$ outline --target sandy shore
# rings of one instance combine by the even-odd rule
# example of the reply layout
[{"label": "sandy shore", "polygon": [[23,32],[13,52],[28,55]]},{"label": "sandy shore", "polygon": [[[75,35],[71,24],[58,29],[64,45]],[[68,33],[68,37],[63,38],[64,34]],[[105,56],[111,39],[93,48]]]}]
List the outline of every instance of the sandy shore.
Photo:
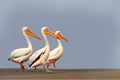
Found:
[{"label": "sandy shore", "polygon": [[54,72],[44,72],[44,71],[39,69],[37,72],[35,72],[32,70],[28,71],[27,69],[25,72],[20,72],[19,69],[0,69],[0,80],[4,79],[5,80],[5,79],[8,80],[32,80],[44,79],[45,80],[49,79],[53,80],[62,79],[60,80],[65,79],[79,79],[77,80],[82,79],[120,79],[120,70],[104,69],[65,69],[51,70]]}]

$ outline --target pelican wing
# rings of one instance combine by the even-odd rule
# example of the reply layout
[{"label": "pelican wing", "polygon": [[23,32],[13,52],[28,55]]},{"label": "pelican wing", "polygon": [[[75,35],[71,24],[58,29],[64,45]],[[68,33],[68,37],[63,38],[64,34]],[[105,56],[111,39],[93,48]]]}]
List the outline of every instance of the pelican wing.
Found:
[{"label": "pelican wing", "polygon": [[46,51],[45,48],[43,48],[39,50],[33,53],[33,54],[29,59],[29,67],[30,67],[39,59],[40,59],[45,52]]},{"label": "pelican wing", "polygon": [[56,54],[57,56],[58,51],[59,53],[59,48],[56,48],[54,49],[50,52],[49,59],[53,58]]},{"label": "pelican wing", "polygon": [[14,50],[14,51],[10,54],[8,59],[10,60],[16,58],[23,56],[24,56],[30,53],[32,51],[28,48],[22,48]]}]

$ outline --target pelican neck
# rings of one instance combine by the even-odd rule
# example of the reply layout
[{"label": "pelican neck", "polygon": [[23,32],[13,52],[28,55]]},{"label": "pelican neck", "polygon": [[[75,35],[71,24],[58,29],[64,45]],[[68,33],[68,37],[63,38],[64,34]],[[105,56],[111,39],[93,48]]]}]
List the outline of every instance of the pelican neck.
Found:
[{"label": "pelican neck", "polygon": [[49,46],[48,37],[47,39],[46,33],[45,35],[42,31],[42,34],[44,38],[45,42],[45,46]]},{"label": "pelican neck", "polygon": [[58,40],[57,38],[58,46],[62,46],[62,44],[59,38]]},{"label": "pelican neck", "polygon": [[32,51],[33,50],[33,46],[32,46],[31,42],[28,37],[24,32],[23,30],[23,33],[27,42],[28,46],[28,49],[29,47]]}]

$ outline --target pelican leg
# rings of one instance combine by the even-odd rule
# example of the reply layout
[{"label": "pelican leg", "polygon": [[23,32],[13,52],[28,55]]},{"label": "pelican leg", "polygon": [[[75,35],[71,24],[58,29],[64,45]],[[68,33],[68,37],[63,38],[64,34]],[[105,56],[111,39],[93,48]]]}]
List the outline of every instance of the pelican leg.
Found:
[{"label": "pelican leg", "polygon": [[37,72],[37,67],[35,65],[34,72]]},{"label": "pelican leg", "polygon": [[48,70],[51,63],[50,62],[50,61],[48,61],[47,68]]},{"label": "pelican leg", "polygon": [[24,64],[21,62],[19,62],[21,68],[20,71],[24,71]]},{"label": "pelican leg", "polygon": [[53,62],[54,69],[58,69],[56,67],[56,63],[55,65],[56,62]]},{"label": "pelican leg", "polygon": [[45,72],[53,72],[51,71],[43,64],[42,64]]}]

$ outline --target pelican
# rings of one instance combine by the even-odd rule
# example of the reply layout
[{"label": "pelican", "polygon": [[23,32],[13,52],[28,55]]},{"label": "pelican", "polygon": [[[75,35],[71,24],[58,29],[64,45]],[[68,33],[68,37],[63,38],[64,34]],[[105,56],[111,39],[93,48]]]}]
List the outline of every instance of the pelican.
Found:
[{"label": "pelican", "polygon": [[32,45],[27,35],[29,35],[37,39],[40,39],[37,35],[30,31],[28,27],[23,27],[22,30],[24,36],[27,41],[28,45],[28,47],[26,48],[21,48],[13,50],[11,54],[9,55],[8,60],[10,60],[16,63],[20,64],[20,68],[21,66],[20,71],[24,71],[24,64],[23,63],[28,60],[28,58],[32,55],[33,49]]},{"label": "pelican", "polygon": [[34,67],[35,67],[34,71],[36,71],[36,67],[40,65],[42,65],[44,69],[45,72],[51,72],[50,69],[49,71],[45,65],[46,61],[47,60],[49,56],[50,48],[48,40],[46,35],[48,34],[49,35],[52,37],[57,39],[56,35],[51,31],[47,28],[49,27],[42,27],[41,30],[41,32],[44,38],[45,42],[45,47],[44,47],[41,49],[40,49],[33,53],[33,54],[29,59],[29,69],[33,68]]},{"label": "pelican", "polygon": [[53,64],[55,70],[56,69],[56,65],[55,64],[58,59],[62,56],[64,49],[62,44],[60,40],[61,39],[66,40],[64,41],[70,42],[68,40],[60,31],[56,31],[55,34],[57,38],[58,46],[57,48],[53,49],[50,53],[50,54],[46,63],[47,63],[47,68],[49,68],[50,64],[54,63]]}]

